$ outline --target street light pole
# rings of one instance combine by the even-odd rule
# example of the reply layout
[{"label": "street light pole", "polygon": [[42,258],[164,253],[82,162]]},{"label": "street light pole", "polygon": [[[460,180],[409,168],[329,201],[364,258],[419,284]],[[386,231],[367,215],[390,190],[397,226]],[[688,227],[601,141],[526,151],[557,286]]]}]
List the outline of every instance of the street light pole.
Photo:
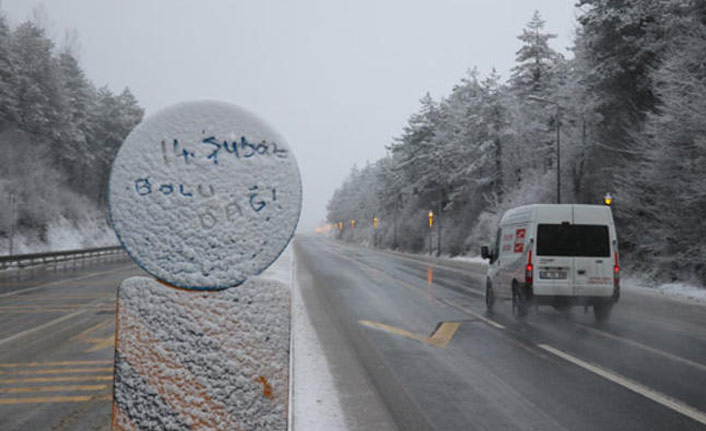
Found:
[{"label": "street light pole", "polygon": [[13,255],[14,230],[15,208],[15,196],[11,191],[9,194],[9,207],[10,207],[9,211],[10,215],[9,220],[9,256]]},{"label": "street light pole", "polygon": [[439,191],[439,198],[437,216],[437,257],[439,257],[441,253],[441,218],[442,204],[443,194],[443,190],[440,186]]},{"label": "street light pole", "polygon": [[557,204],[561,203],[561,169],[560,146],[560,131],[561,123],[560,108],[558,103],[556,103],[556,140],[557,172]]},{"label": "street light pole", "polygon": [[557,191],[556,195],[557,199],[557,204],[561,203],[561,172],[560,149],[560,138],[561,116],[561,108],[558,102],[547,99],[533,95],[528,96],[528,100],[554,105],[556,109],[555,119],[556,123],[556,147],[557,169],[557,177],[556,181],[557,187]]}]

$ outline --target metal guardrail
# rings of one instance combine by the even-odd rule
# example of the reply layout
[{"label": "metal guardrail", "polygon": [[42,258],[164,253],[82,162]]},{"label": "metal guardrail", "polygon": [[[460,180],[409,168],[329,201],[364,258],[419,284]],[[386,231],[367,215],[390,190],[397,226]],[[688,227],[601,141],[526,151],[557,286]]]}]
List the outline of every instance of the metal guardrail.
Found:
[{"label": "metal guardrail", "polygon": [[78,250],[72,250],[53,252],[30,254],[26,254],[7,256],[0,256],[0,270],[12,268],[24,268],[29,266],[91,258],[114,254],[123,253],[124,249],[119,246],[114,246],[110,247],[106,247]]}]

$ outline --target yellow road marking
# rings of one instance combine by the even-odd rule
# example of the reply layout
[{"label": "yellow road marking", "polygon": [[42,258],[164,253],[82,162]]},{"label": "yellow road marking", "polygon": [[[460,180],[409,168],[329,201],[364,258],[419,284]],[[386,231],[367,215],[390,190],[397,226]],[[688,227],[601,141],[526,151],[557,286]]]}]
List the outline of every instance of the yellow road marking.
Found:
[{"label": "yellow road marking", "polygon": [[[67,308],[47,307],[49,308],[23,309],[0,309],[0,314],[16,314],[49,313],[66,313],[74,311],[79,307]],[[86,310],[107,312],[111,311],[115,311],[115,307],[106,307],[104,308],[87,308]]]},{"label": "yellow road marking", "polygon": [[465,308],[446,300],[437,298],[436,299],[440,302],[452,307],[464,313],[472,316],[498,329],[505,329],[505,326],[469,309],[470,308]]},{"label": "yellow road marking", "polygon": [[50,366],[84,365],[106,365],[113,364],[114,360],[81,360],[77,361],[68,361],[46,362],[15,363],[0,363],[0,368],[18,368]]},{"label": "yellow road marking", "polygon": [[34,375],[57,374],[82,373],[110,372],[113,372],[113,367],[108,367],[106,368],[74,368],[52,369],[23,370],[19,371],[0,371],[0,375]]},{"label": "yellow road marking", "polygon": [[45,309],[41,310],[37,309],[38,310],[0,310],[0,314],[22,314],[43,313],[65,313],[76,310],[74,309]]},{"label": "yellow road marking", "polygon": [[379,322],[364,320],[359,321],[359,323],[364,326],[390,333],[437,347],[446,347],[455,333],[460,323],[452,322],[443,322],[431,337],[427,337],[422,335],[413,333],[409,331]]},{"label": "yellow road marking", "polygon": [[104,384],[98,385],[77,385],[55,386],[19,387],[21,388],[0,388],[0,393],[20,393],[43,392],[60,392],[83,391],[99,391],[108,389],[110,385]]},{"label": "yellow road marking", "polygon": [[422,342],[426,342],[427,337],[412,333],[412,332],[392,326],[388,325],[379,322],[364,320],[359,321],[360,324],[371,328],[380,330],[397,335],[404,337]]},{"label": "yellow road marking", "polygon": [[77,339],[81,340],[85,337],[113,322],[116,320],[114,319],[105,319],[105,320],[94,325],[90,327],[78,334],[71,338],[73,341],[73,339]]},{"label": "yellow road marking", "polygon": [[[432,298],[437,301],[450,306],[464,313],[472,316],[498,329],[505,329],[505,326],[470,310],[459,306],[453,303],[437,297],[432,294]],[[402,286],[418,292],[428,294],[428,289],[426,288],[422,289],[414,285],[409,285],[402,281],[384,272],[381,274]],[[375,270],[376,268],[366,263],[340,254],[339,257]],[[468,290],[469,293],[484,297],[484,293],[481,293],[474,290]]]},{"label": "yellow road marking", "polygon": [[700,423],[706,425],[706,413],[702,412],[675,399],[611,371],[602,368],[584,361],[560,350],[545,344],[537,344],[538,347],[569,362],[608,380],[660,404]]},{"label": "yellow road marking", "polygon": [[37,403],[55,403],[78,402],[101,401],[108,401],[112,400],[112,395],[108,394],[109,395],[93,396],[59,396],[47,397],[25,398],[14,398],[0,399],[0,405],[28,404]]},{"label": "yellow road marking", "polygon": [[45,300],[49,301],[58,300],[97,299],[109,299],[114,300],[116,296],[112,295],[95,295],[88,294],[84,295],[30,295],[24,296],[20,299],[14,300],[16,302],[23,302]]},{"label": "yellow road marking", "polygon": [[87,305],[90,303],[88,302],[84,303],[70,303],[50,304],[46,305],[38,304],[12,304],[4,305],[0,306],[0,310],[3,309],[10,308],[14,309],[15,308],[19,309],[36,308],[46,307],[49,308],[67,308],[65,307],[75,308],[83,305]]},{"label": "yellow road marking", "polygon": [[88,353],[110,347],[114,349],[115,343],[115,335],[111,335],[101,338],[96,338],[84,339],[83,341],[90,343],[95,344],[84,352]]},{"label": "yellow road marking", "polygon": [[99,350],[110,347],[114,348],[115,342],[115,334],[113,333],[105,337],[98,337],[86,338],[90,335],[107,326],[116,320],[109,318],[90,327],[70,339],[77,340],[94,345],[86,350],[85,353],[93,352]]},{"label": "yellow road marking", "polygon": [[455,333],[458,328],[460,324],[457,322],[443,322],[440,326],[432,336],[428,339],[428,343],[437,347],[446,347]]},{"label": "yellow road marking", "polygon": [[0,379],[0,384],[14,384],[37,383],[45,383],[68,382],[100,381],[113,381],[113,375],[104,375],[102,376],[84,376],[62,377],[47,377],[27,378],[5,379]]}]

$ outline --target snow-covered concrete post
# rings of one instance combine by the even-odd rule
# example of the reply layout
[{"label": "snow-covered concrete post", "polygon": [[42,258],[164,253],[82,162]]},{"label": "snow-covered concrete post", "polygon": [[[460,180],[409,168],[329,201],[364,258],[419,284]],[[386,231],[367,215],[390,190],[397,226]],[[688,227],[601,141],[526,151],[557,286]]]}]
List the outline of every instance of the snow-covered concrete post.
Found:
[{"label": "snow-covered concrete post", "polygon": [[281,282],[252,278],[274,262],[293,237],[301,207],[301,182],[296,161],[284,139],[260,119],[233,104],[206,101],[180,104],[151,116],[133,130],[120,149],[111,171],[109,199],[111,219],[116,233],[130,256],[152,277],[136,277],[125,280],[118,290],[117,332],[112,430],[285,430],[287,425],[289,386],[290,288]]}]

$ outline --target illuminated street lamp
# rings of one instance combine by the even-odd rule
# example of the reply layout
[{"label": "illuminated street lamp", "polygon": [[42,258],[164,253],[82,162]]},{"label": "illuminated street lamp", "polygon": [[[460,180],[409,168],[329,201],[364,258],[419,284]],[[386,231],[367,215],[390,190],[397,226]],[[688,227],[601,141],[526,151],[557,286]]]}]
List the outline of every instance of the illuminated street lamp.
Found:
[{"label": "illuminated street lamp", "polygon": [[612,205],[613,197],[609,194],[611,193],[607,193],[604,198],[604,203],[606,206],[610,206]]},{"label": "illuminated street lamp", "polygon": [[355,229],[356,224],[356,220],[351,220],[351,228],[354,229]]},{"label": "illuminated street lamp", "polygon": [[431,257],[432,253],[432,242],[433,222],[434,216],[433,211],[430,210],[428,214],[429,232],[429,254]]},{"label": "illuminated street lamp", "polygon": [[374,217],[373,220],[373,225],[375,230],[377,230],[379,225],[379,219],[376,217]]}]

